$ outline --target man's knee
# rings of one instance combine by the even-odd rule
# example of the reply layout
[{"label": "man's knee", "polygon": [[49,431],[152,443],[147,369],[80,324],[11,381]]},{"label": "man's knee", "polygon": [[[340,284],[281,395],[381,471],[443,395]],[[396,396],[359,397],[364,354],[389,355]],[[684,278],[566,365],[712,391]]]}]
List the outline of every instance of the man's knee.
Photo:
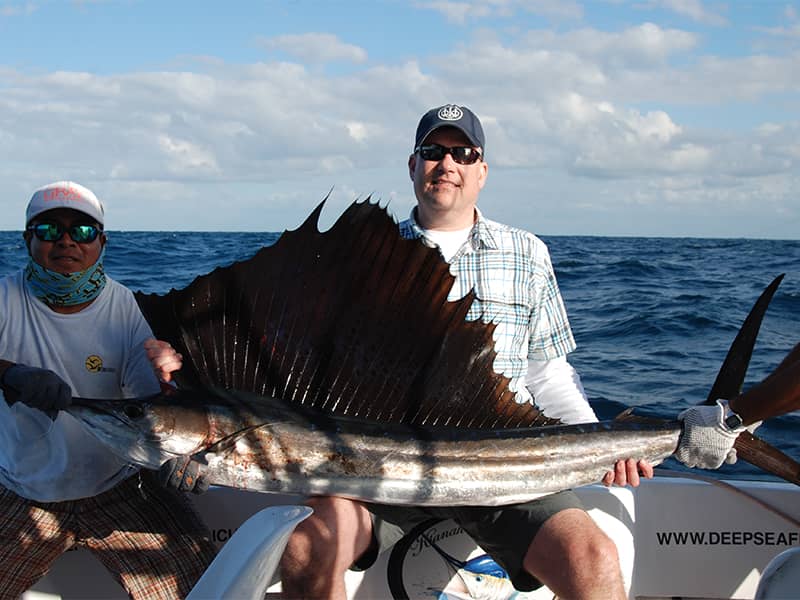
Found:
[{"label": "man's knee", "polygon": [[314,570],[344,573],[368,546],[371,539],[371,524],[369,514],[365,507],[359,503],[340,498],[312,498],[308,503],[314,511],[310,517],[298,524],[287,543],[281,563],[282,571],[289,575],[293,572],[304,571],[306,567],[313,566]]},{"label": "man's knee", "polygon": [[586,512],[575,509],[570,509],[556,514],[543,525],[531,544],[524,561],[524,566],[527,571],[541,579],[545,571],[561,570],[562,573],[569,573],[574,577],[594,577],[604,580],[611,578],[615,580],[621,576],[616,544],[600,529]]},{"label": "man's knee", "polygon": [[329,523],[314,514],[297,525],[288,540],[281,561],[281,569],[285,577],[296,573],[301,577],[306,568],[312,565],[321,570],[330,571],[334,565],[335,553],[330,551],[325,552],[324,547],[330,549],[333,542],[334,534]]},{"label": "man's knee", "polygon": [[310,517],[300,523],[290,537],[281,560],[280,568],[283,596],[291,598],[308,597],[345,597],[344,575],[355,560],[368,546],[371,539],[371,521],[369,512],[363,504],[339,498],[314,498],[307,503],[314,511]]},{"label": "man's knee", "polygon": [[598,526],[571,544],[571,559],[577,568],[596,573],[596,576],[612,574],[616,577],[620,570],[617,546]]}]

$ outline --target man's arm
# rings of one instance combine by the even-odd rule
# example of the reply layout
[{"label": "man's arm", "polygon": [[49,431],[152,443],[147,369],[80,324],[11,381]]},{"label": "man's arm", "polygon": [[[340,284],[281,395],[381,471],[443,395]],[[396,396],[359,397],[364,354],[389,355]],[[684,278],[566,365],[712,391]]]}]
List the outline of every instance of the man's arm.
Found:
[{"label": "man's arm", "polygon": [[729,401],[730,408],[742,418],[743,425],[748,426],[768,418],[791,412],[800,408],[800,344],[797,344],[783,360],[775,370],[757,385],[746,392]]},{"label": "man's arm", "polygon": [[567,424],[594,422],[598,420],[588,401],[587,397],[578,373],[569,363],[564,356],[545,361],[529,360],[525,382],[526,386],[533,396],[535,405],[549,417],[558,419]]}]

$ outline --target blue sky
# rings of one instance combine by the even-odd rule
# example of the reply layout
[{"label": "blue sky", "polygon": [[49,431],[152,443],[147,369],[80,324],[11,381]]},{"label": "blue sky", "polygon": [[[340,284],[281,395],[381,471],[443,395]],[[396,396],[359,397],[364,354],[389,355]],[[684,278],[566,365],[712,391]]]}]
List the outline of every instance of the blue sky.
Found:
[{"label": "blue sky", "polygon": [[92,188],[107,204],[109,230],[282,230],[295,228],[331,189],[322,224],[329,224],[348,203],[372,194],[402,219],[414,204],[406,163],[419,116],[429,108],[450,102],[468,105],[484,120],[490,174],[479,203],[486,216],[542,234],[800,238],[800,3],[790,1],[634,0],[444,0],[171,2],[142,0],[0,1],[0,229],[21,229],[25,203],[36,186],[70,178]]}]

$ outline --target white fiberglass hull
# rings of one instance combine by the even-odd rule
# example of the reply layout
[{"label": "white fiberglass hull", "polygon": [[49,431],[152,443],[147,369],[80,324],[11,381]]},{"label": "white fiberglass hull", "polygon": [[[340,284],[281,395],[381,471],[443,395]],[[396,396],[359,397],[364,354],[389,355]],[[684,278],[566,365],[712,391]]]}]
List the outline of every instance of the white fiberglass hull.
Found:
[{"label": "white fiberglass hull", "polygon": [[[772,512],[750,499],[717,485],[690,479],[658,476],[635,489],[590,486],[577,490],[590,514],[617,543],[630,598],[738,598],[753,598],[762,570],[774,556],[791,547],[800,546],[800,488],[789,484],[744,481],[729,483],[787,514],[793,521]],[[477,561],[467,562],[483,554],[451,521],[433,525],[425,534],[438,548],[434,548],[420,538],[382,556],[368,572],[347,574],[350,598],[389,598],[401,588],[411,597],[469,598],[491,593],[485,597],[506,598],[514,593],[509,584],[492,577],[476,576]],[[51,572],[28,593],[26,600],[61,597],[65,599],[126,598],[125,594],[90,554],[80,549],[62,556]],[[221,546],[244,520],[268,505],[301,503],[301,498],[239,491],[216,487],[195,500],[216,538]],[[518,598],[553,598],[546,589],[513,597]],[[278,583],[270,588],[270,593],[280,590]],[[473,596],[466,595],[472,585]]]}]

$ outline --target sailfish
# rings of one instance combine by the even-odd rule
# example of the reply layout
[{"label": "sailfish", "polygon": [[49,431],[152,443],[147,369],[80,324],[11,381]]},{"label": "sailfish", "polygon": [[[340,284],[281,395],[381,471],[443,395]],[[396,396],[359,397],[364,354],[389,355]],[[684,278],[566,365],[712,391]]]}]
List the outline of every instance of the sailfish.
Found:
[{"label": "sailfish", "polygon": [[[80,399],[69,410],[117,453],[146,468],[157,468],[173,455],[189,455],[205,464],[210,483],[269,492],[336,495],[384,503],[424,505],[499,505],[523,501],[552,492],[598,481],[618,460],[633,457],[657,463],[675,452],[682,429],[681,421],[624,414],[613,421],[566,426],[542,413],[533,403],[518,403],[506,377],[494,371],[494,322],[466,318],[475,294],[452,301],[448,299],[454,278],[438,250],[400,236],[397,225],[385,209],[368,199],[351,204],[327,232],[318,230],[324,200],[297,230],[285,231],[275,244],[260,249],[254,256],[199,276],[188,287],[161,295],[136,293],[139,304],[157,338],[170,342],[183,357],[183,368],[175,374],[178,390],[153,397],[118,401]],[[733,344],[713,390],[713,399],[738,394],[765,310],[780,281],[780,276],[762,294]],[[735,443],[741,458],[800,485],[800,464],[749,434]]]}]

